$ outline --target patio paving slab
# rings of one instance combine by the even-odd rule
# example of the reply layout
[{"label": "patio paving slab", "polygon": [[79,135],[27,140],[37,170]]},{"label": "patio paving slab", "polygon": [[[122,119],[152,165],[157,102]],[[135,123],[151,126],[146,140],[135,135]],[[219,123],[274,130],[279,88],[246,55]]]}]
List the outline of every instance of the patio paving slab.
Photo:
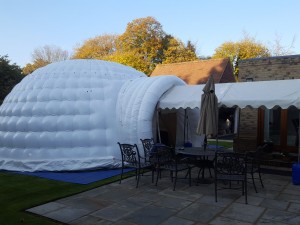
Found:
[{"label": "patio paving slab", "polygon": [[192,221],[178,217],[173,217],[173,216],[169,218],[164,222],[160,224],[163,225],[193,225],[194,223],[194,221]]},{"label": "patio paving slab", "polygon": [[37,214],[42,215],[44,215],[53,211],[55,211],[65,207],[65,205],[57,202],[51,202],[38,206],[35,207],[27,210],[26,211]]},{"label": "patio paving slab", "polygon": [[224,217],[230,218],[236,220],[252,223],[253,223],[261,216],[265,209],[265,208],[257,206],[249,205],[250,204],[232,203],[221,215]]},{"label": "patio paving slab", "polygon": [[183,218],[189,219],[193,221],[198,221],[202,223],[206,223],[206,224],[222,211],[224,208],[213,205],[197,203],[195,203],[191,205],[178,213],[178,217],[179,216]]},{"label": "patio paving slab", "polygon": [[255,224],[258,225],[288,225],[288,223],[281,222],[277,222],[275,221],[269,220],[262,218]]},{"label": "patio paving slab", "polygon": [[117,221],[117,222],[113,224],[116,225],[137,225],[139,224],[129,222],[127,221],[119,220],[121,221]]},{"label": "patio paving slab", "polygon": [[260,206],[267,208],[274,209],[282,210],[286,210],[289,204],[289,203],[290,202],[286,201],[271,199],[265,199],[261,202]]},{"label": "patio paving slab", "polygon": [[209,224],[214,225],[252,225],[252,223],[244,222],[245,221],[240,221],[224,217],[223,217],[220,216],[216,218],[209,223]]},{"label": "patio paving slab", "polygon": [[117,203],[116,204],[131,211],[134,211],[141,208],[151,204],[151,202],[147,200],[136,198],[135,196],[131,196],[133,197],[130,197]]},{"label": "patio paving slab", "polygon": [[91,212],[104,208],[112,204],[112,202],[101,199],[102,200],[95,198],[87,197],[77,196],[79,197],[69,198],[70,199],[60,201],[60,203],[61,203],[67,206],[74,207],[78,208],[85,209]]},{"label": "patio paving slab", "polygon": [[288,209],[289,212],[292,212],[300,214],[300,204],[296,203],[290,203],[290,205]]},{"label": "patio paving slab", "polygon": [[220,207],[224,207],[224,208],[231,204],[233,201],[233,199],[224,197],[218,197],[218,202],[215,202],[215,196],[205,195],[207,196],[202,196],[201,198],[197,200],[198,203],[214,205]]},{"label": "patio paving slab", "polygon": [[184,182],[176,187],[176,191],[172,191],[172,183],[168,177],[164,177],[160,179],[157,187],[151,181],[151,177],[143,176],[140,183],[139,188],[135,188],[136,181],[134,177],[123,180],[121,184],[118,182],[113,183],[71,196],[28,209],[28,212],[33,213],[50,218],[63,223],[75,225],[88,225],[93,224],[112,225],[153,225],[157,224],[164,225],[189,225],[218,224],[222,225],[231,224],[245,225],[252,224],[293,224],[300,224],[300,186],[291,185],[291,178],[287,177],[267,174],[264,177],[265,188],[258,188],[258,193],[255,192],[251,183],[249,183],[248,196],[248,204],[245,204],[245,199],[240,191],[230,190],[223,190],[218,192],[218,202],[215,202],[214,189],[214,184],[194,184],[190,187]]},{"label": "patio paving slab", "polygon": [[[284,201],[287,201],[300,204],[300,196],[298,195],[294,195],[282,193],[281,194],[280,193],[276,199]],[[300,193],[300,189],[299,187],[299,191]]]},{"label": "patio paving slab", "polygon": [[82,217],[78,219],[76,219],[70,222],[71,225],[109,225],[113,223],[111,221],[103,220],[99,218],[89,215]]},{"label": "patio paving slab", "polygon": [[300,217],[299,213],[293,213],[285,211],[279,210],[268,209],[264,214],[262,218],[272,221],[285,223],[290,224],[295,224],[299,225],[300,223]]},{"label": "patio paving slab", "polygon": [[[258,206],[263,202],[265,198],[260,197],[253,195],[249,195],[247,201],[248,199],[248,204],[250,205],[254,205]],[[241,203],[244,204],[245,202],[245,198],[246,197],[242,196],[236,200],[237,203]]]},{"label": "patio paving slab", "polygon": [[97,211],[91,214],[92,215],[99,218],[111,221],[115,221],[114,222],[123,218],[131,212],[129,209],[125,209],[127,208],[114,204],[116,205],[112,205],[105,208]]},{"label": "patio paving slab", "polygon": [[67,207],[54,211],[50,212],[44,215],[45,216],[54,220],[56,220],[64,223],[68,223],[74,220],[82,217],[89,214],[91,212],[89,211],[84,209],[80,209],[72,207]]},{"label": "patio paving slab", "polygon": [[191,204],[192,204],[192,202],[187,200],[183,200],[179,198],[171,197],[166,196],[166,197],[159,198],[161,199],[155,203],[153,204],[155,205],[165,207],[167,208],[179,210],[186,207]]},{"label": "patio paving slab", "polygon": [[149,205],[128,215],[125,219],[127,221],[142,225],[153,225],[160,224],[167,219],[176,212],[175,210],[157,206]]}]

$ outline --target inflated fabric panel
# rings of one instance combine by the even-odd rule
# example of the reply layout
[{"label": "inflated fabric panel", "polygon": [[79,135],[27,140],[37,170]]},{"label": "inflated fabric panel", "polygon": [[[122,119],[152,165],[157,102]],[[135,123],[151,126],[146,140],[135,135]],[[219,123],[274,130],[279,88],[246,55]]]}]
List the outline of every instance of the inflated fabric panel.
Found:
[{"label": "inflated fabric panel", "polygon": [[116,106],[119,90],[126,81],[138,79],[146,76],[132,68],[115,63],[96,60],[69,60],[51,64],[39,69],[27,76],[18,84],[14,88],[0,107],[0,169],[23,171],[50,170],[48,171],[89,169],[101,167],[118,167],[120,163],[120,154],[117,144],[119,136]]},{"label": "inflated fabric panel", "polygon": [[119,129],[120,134],[119,135],[122,139],[123,142],[130,143],[132,144],[137,143],[138,147],[142,149],[140,139],[150,138],[154,137],[154,131],[152,126],[156,108],[159,98],[169,89],[175,85],[185,85],[185,83],[180,79],[174,76],[157,76],[155,77],[145,78],[141,78],[127,81],[122,87],[119,94],[117,105],[117,116],[119,123],[120,128]]}]

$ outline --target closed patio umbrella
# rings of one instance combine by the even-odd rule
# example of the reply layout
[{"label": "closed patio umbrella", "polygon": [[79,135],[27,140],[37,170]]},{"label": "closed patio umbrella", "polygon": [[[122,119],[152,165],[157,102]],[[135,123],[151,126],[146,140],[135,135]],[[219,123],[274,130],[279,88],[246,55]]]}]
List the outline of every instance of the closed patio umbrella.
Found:
[{"label": "closed patio umbrella", "polygon": [[217,97],[215,93],[215,86],[213,76],[211,75],[203,89],[203,93],[201,96],[201,101],[200,116],[196,132],[200,135],[204,134],[205,135],[212,135],[213,137],[217,135],[218,133],[218,101]]}]

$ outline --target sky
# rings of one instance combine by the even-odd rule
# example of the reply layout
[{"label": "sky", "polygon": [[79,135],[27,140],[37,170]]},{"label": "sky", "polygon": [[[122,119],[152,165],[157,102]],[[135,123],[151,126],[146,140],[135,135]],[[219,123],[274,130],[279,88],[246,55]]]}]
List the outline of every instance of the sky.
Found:
[{"label": "sky", "polygon": [[246,33],[259,42],[269,47],[273,46],[276,40],[280,40],[280,44],[288,48],[292,43],[294,47],[290,49],[292,54],[300,54],[300,0],[294,0],[171,0],[84,0],[0,0],[0,56],[8,55],[10,61],[22,67],[32,62],[32,53],[34,49],[48,45],[57,46],[72,53],[74,49],[88,39],[102,34],[122,34],[125,30],[128,23],[135,19],[151,16],[161,23],[165,32],[172,35],[186,43],[189,39],[195,44],[199,56],[212,56],[215,49],[225,42],[230,41],[236,42],[242,39]]}]

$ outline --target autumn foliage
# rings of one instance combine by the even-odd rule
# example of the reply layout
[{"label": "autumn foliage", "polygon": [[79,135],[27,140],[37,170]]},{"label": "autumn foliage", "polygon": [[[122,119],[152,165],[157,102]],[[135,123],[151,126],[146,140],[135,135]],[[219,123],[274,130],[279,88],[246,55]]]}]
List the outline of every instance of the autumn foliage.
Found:
[{"label": "autumn foliage", "polygon": [[220,58],[229,57],[232,63],[233,63],[235,77],[238,78],[239,69],[238,68],[238,64],[239,60],[249,59],[252,58],[269,57],[270,53],[269,49],[262,44],[258,42],[253,38],[249,37],[251,36],[246,35],[241,41],[235,42],[225,42],[215,50],[215,52],[212,58]]},{"label": "autumn foliage", "polygon": [[87,40],[80,46],[76,48],[74,53],[73,58],[90,58],[106,60],[117,62],[126,65],[130,66],[147,74],[150,74],[154,69],[157,64],[166,63],[189,61],[197,59],[196,50],[192,43],[188,42],[192,47],[185,46],[183,42],[165,33],[160,23],[152,17],[142,18],[136,19],[129,23],[124,33],[120,35],[111,35],[107,34],[98,36]]}]

